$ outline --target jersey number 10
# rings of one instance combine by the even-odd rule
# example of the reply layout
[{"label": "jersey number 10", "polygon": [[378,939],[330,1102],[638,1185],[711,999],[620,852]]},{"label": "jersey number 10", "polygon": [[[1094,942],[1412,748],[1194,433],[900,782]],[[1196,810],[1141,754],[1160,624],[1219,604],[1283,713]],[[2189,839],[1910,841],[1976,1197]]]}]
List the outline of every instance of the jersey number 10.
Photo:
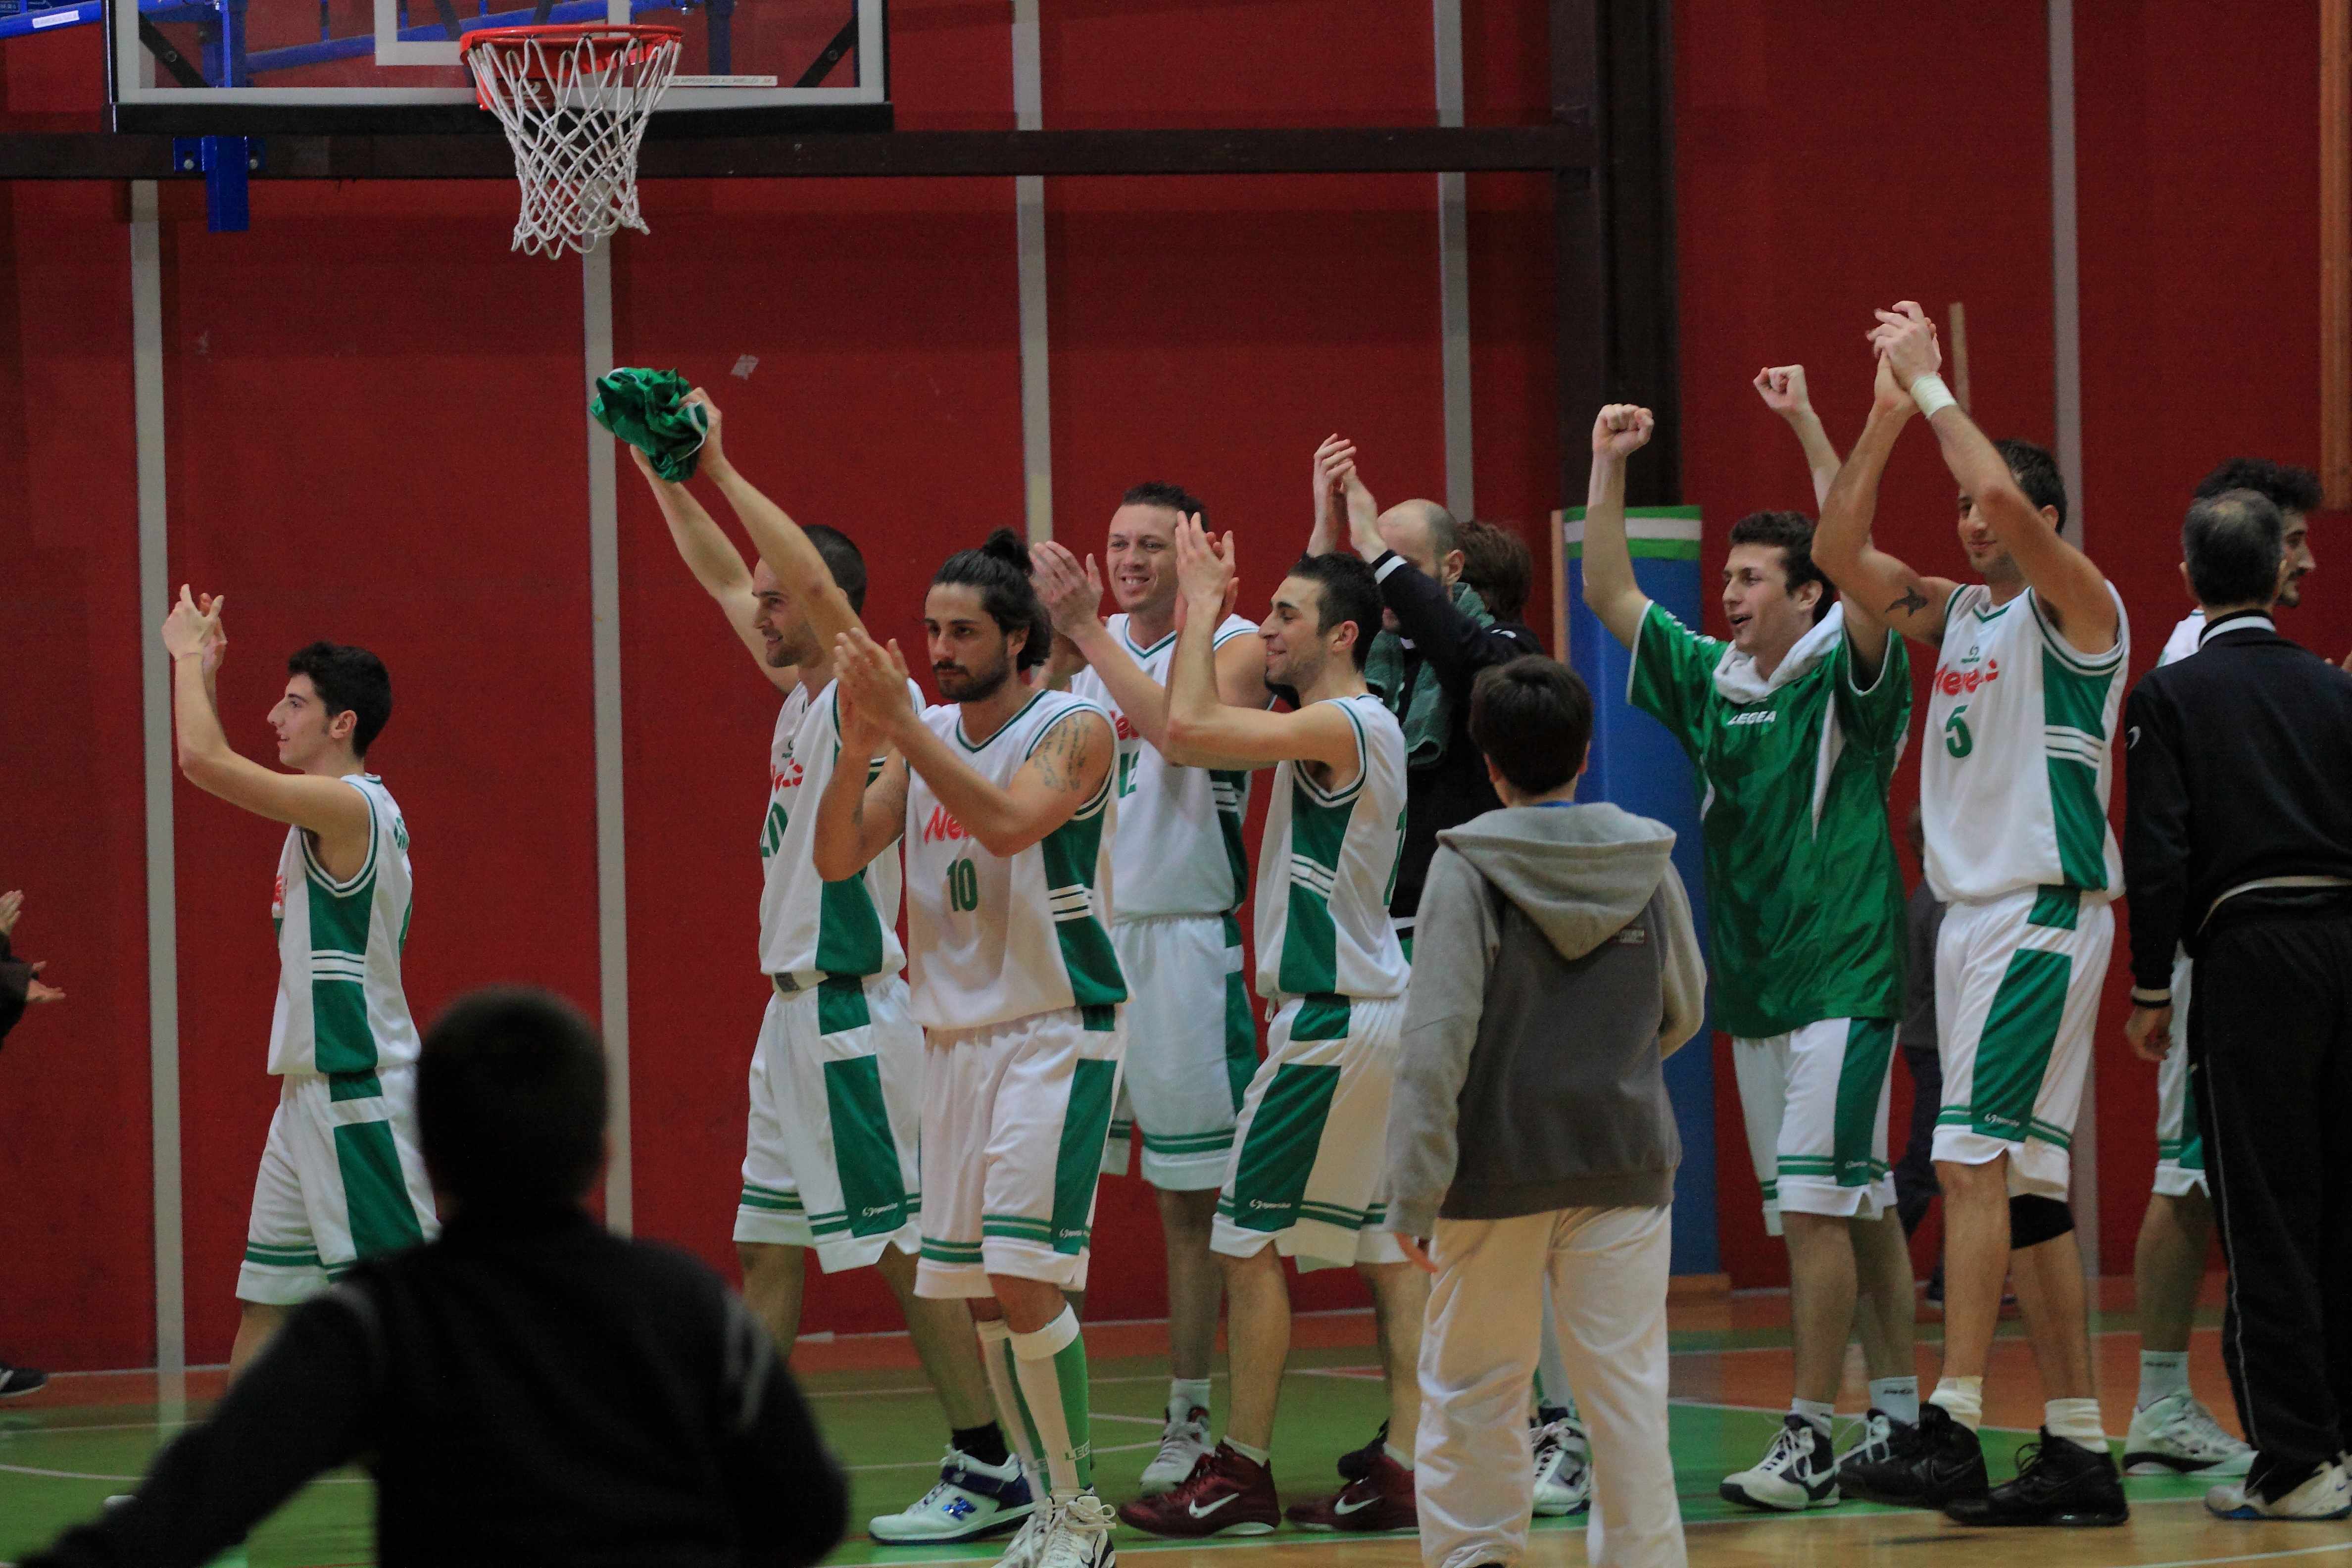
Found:
[{"label": "jersey number 10", "polygon": [[958,858],[950,863],[946,879],[950,910],[962,912],[976,910],[981,898],[976,866],[969,858]]}]

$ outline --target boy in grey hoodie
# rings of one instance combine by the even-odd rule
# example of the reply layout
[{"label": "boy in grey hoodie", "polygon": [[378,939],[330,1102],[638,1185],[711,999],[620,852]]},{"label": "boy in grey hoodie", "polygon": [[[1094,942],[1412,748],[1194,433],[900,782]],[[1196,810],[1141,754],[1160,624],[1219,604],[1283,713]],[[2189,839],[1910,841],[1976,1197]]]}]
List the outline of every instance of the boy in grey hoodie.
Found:
[{"label": "boy in grey hoodie", "polygon": [[1388,1220],[1412,1257],[1434,1274],[1418,1371],[1423,1404],[1415,1444],[1424,1568],[1513,1563],[1525,1550],[1532,1498],[1526,1415],[1548,1277],[1560,1342],[1591,1430],[1595,1482],[1587,1554],[1599,1568],[1680,1568],[1686,1559],[1667,1437],[1667,1293],[1672,1185],[1681,1150],[1661,1064],[1701,1026],[1706,973],[1684,888],[1671,862],[1672,831],[1608,805],[1573,803],[1591,733],[1591,696],[1573,671],[1549,658],[1528,658],[1483,672],[1473,689],[1469,726],[1505,806],[1442,834],[1423,896],[1416,956],[1387,1132]]}]

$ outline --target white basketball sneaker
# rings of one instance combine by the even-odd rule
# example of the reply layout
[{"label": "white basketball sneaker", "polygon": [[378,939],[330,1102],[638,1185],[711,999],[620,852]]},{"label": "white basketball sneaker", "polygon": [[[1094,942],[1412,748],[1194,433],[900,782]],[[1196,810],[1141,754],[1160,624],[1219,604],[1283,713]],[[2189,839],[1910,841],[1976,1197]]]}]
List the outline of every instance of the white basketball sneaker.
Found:
[{"label": "white basketball sneaker", "polygon": [[1768,1510],[1792,1511],[1836,1506],[1841,1500],[1838,1472],[1831,1458],[1829,1442],[1807,1418],[1790,1412],[1763,1459],[1755,1468],[1727,1477],[1719,1486],[1719,1495],[1728,1501]]},{"label": "white basketball sneaker", "polygon": [[2254,1450],[2221,1427],[2209,1410],[2188,1390],[2179,1390],[2134,1413],[2125,1447],[2124,1471],[2134,1476],[2177,1473],[2228,1477],[2244,1477],[2252,1463]]},{"label": "white basketball sneaker", "polygon": [[1140,1479],[1141,1496],[1157,1496],[1173,1489],[1190,1477],[1198,1463],[1214,1450],[1210,1439],[1209,1412],[1195,1405],[1181,1415],[1171,1413],[1166,1423],[1159,1453],[1143,1470]]},{"label": "white basketball sneaker", "polygon": [[1011,1541],[994,1568],[1036,1568],[1047,1540],[1057,1519],[1057,1510],[1049,1496],[1040,1500]]},{"label": "white basketball sneaker", "polygon": [[2242,1482],[2227,1483],[2209,1489],[2205,1502],[2210,1513],[2229,1520],[2338,1521],[2352,1517],[2352,1478],[2340,1459],[2324,1467],[2295,1489],[2280,1499],[2267,1501],[2245,1489]]},{"label": "white basketball sneaker", "polygon": [[1002,1465],[989,1465],[950,1447],[937,1480],[926,1493],[899,1512],[874,1517],[867,1529],[875,1540],[889,1543],[945,1544],[976,1540],[1011,1529],[1035,1510],[1034,1494],[1017,1457],[1009,1456]]},{"label": "white basketball sneaker", "polygon": [[1090,1492],[1085,1492],[1058,1507],[1034,1568],[1112,1568],[1117,1557],[1110,1535],[1116,1517],[1111,1509]]},{"label": "white basketball sneaker", "polygon": [[1573,1419],[1560,1419],[1539,1427],[1535,1435],[1533,1458],[1535,1476],[1533,1513],[1539,1517],[1558,1517],[1574,1514],[1590,1507],[1591,1484],[1589,1440],[1583,1427]]}]

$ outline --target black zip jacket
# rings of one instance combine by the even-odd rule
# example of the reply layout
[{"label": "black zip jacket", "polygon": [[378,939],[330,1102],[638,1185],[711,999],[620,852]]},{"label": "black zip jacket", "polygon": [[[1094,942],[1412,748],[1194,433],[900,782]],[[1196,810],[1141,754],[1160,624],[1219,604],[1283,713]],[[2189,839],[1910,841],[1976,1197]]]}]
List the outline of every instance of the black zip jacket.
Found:
[{"label": "black zip jacket", "polygon": [[846,1486],[765,1333],[711,1271],[679,1251],[614,1237],[577,1209],[524,1218],[457,1215],[437,1241],[356,1268],[329,1294],[300,1308],[205,1421],[162,1452],[133,1499],[27,1560],[24,1568],[200,1565],[236,1542],[311,1478],[357,1460],[377,1478],[377,1560],[383,1568],[466,1563],[796,1568],[817,1562],[844,1534]]},{"label": "black zip jacket", "polygon": [[[2176,943],[2197,955],[2201,932],[2221,893],[2259,879],[2315,876],[2352,879],[2352,676],[2276,633],[2265,616],[2228,616],[2210,626],[2196,655],[2150,671],[2129,694],[2125,711],[2128,794],[2124,852],[2135,996],[2152,1005],[2168,997]],[[2304,903],[2352,905],[2352,889],[2270,889],[2240,895],[2222,907],[2233,914]]]},{"label": "black zip jacket", "polygon": [[1400,637],[1408,641],[1405,693],[1394,707],[1401,712],[1410,705],[1411,682],[1433,679],[1444,682],[1453,703],[1444,750],[1435,763],[1408,771],[1405,834],[1391,904],[1391,914],[1402,919],[1414,914],[1440,833],[1501,806],[1486,773],[1483,755],[1466,733],[1471,685],[1481,669],[1544,651],[1535,633],[1521,623],[1503,623],[1484,626],[1454,607],[1450,592],[1389,551],[1372,562],[1385,604],[1397,619]]}]

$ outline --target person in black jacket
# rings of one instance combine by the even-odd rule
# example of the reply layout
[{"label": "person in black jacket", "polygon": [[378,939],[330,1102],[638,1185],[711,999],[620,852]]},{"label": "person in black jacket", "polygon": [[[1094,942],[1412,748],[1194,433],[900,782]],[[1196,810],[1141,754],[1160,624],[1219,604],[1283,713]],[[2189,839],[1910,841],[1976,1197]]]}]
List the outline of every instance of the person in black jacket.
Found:
[{"label": "person in black jacket", "polygon": [[1366,668],[1367,679],[1404,726],[1408,753],[1408,794],[1404,839],[1390,901],[1391,920],[1410,960],[1419,896],[1440,832],[1500,805],[1466,726],[1470,686],[1481,670],[1544,650],[1531,628],[1504,623],[1462,578],[1465,562],[1458,522],[1446,509],[1431,500],[1412,499],[1382,512],[1356,472],[1354,445],[1335,435],[1318,448],[1315,460],[1316,518],[1307,553],[1337,552],[1343,515],[1348,544],[1372,565],[1383,599],[1383,628]]},{"label": "person in black jacket", "polygon": [[[21,889],[0,893],[0,1040],[4,1040],[29,1005],[62,1001],[66,993],[45,984],[39,977],[46,963],[20,960],[13,954],[9,942],[25,900]],[[31,1394],[47,1384],[47,1373],[34,1368],[0,1362],[0,1398],[11,1398]]]},{"label": "person in black jacket", "polygon": [[491,989],[460,999],[424,1038],[416,1082],[422,1147],[447,1225],[435,1242],[358,1265],[326,1294],[299,1308],[205,1421],[165,1448],[135,1494],[29,1560],[24,1568],[203,1564],[232,1544],[316,1475],[362,1459],[377,1480],[377,1562],[383,1566],[467,1563],[795,1568],[815,1563],[843,1537],[848,1500],[845,1480],[764,1331],[712,1272],[681,1252],[610,1236],[582,1206],[604,1162],[606,1071],[596,1032],[569,1006],[540,992]]},{"label": "person in black jacket", "polygon": [[2198,655],[2152,670],[2130,694],[2125,714],[2129,789],[2124,857],[2129,906],[2134,1008],[2126,1033],[2138,1055],[2158,1061],[2168,1049],[2174,952],[2184,945],[2196,968],[2186,1043],[2212,1201],[2232,1285],[2221,1343],[2242,1427],[2257,1451],[2243,1482],[2212,1487],[2207,1507],[2223,1518],[2338,1518],[2352,1514],[2352,1481],[2341,1459],[2352,1415],[2352,677],[2277,634],[2269,615],[2289,568],[2279,509],[2255,491],[2233,490],[2192,504],[2183,529],[2184,571],[2206,616]]}]

